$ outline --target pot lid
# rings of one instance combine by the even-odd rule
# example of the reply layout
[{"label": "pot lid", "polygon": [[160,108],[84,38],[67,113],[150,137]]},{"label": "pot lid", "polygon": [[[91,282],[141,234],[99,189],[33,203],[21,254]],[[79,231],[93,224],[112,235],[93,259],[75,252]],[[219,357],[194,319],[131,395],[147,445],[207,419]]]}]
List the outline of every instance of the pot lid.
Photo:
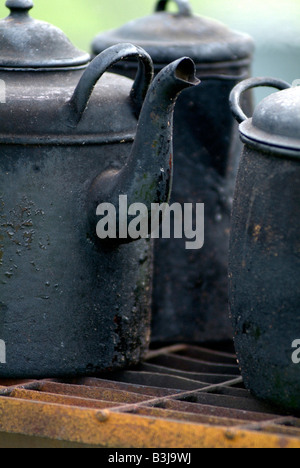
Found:
[{"label": "pot lid", "polygon": [[[268,147],[273,151],[286,152],[284,151],[300,152],[300,86],[293,86],[283,81],[270,78],[254,78],[245,81],[238,85],[232,93],[231,98],[231,102],[235,115],[241,124],[239,129],[244,140],[253,145]],[[252,118],[247,118],[243,113],[239,104],[242,93],[251,88],[261,86],[270,86],[281,90],[270,95],[264,99],[257,105]]]},{"label": "pot lid", "polygon": [[168,0],[160,0],[157,4],[153,15],[132,21],[120,28],[102,33],[95,38],[92,45],[92,51],[96,55],[117,42],[131,42],[140,46],[148,52],[156,64],[165,64],[186,55],[190,57],[197,63],[206,63],[235,61],[247,58],[254,52],[254,42],[248,35],[236,32],[231,30],[220,22],[193,14],[192,10],[187,0],[175,0],[179,10],[177,14],[165,11]]},{"label": "pot lid", "polygon": [[21,69],[75,67],[85,66],[90,60],[90,55],[79,50],[72,44],[61,30],[47,23],[33,19],[29,15],[29,11],[34,6],[32,0],[6,0],[6,6],[12,11],[7,18],[0,20],[0,68],[6,68]]}]

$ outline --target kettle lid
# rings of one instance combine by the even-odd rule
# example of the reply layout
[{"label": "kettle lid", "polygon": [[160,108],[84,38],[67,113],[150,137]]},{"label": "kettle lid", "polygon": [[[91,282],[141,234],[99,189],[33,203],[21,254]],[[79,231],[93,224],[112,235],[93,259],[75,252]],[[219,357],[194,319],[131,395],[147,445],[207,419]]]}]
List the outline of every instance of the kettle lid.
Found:
[{"label": "kettle lid", "polygon": [[73,45],[61,30],[45,22],[39,21],[34,19],[29,16],[29,12],[34,6],[32,0],[7,0],[6,5],[11,11],[10,15],[6,18],[0,21],[0,68],[19,69],[53,68],[80,67],[86,65],[90,60],[90,55],[79,50]]},{"label": "kettle lid", "polygon": [[[240,133],[245,142],[251,145],[280,153],[297,153],[300,157],[300,86],[297,86],[297,82],[292,86],[284,81],[271,78],[252,78],[243,82],[236,86],[231,95],[231,104],[235,115],[240,124]],[[252,118],[247,118],[243,113],[239,105],[241,95],[244,91],[261,86],[275,87],[280,90],[262,100],[256,107]]]},{"label": "kettle lid", "polygon": [[155,64],[165,64],[177,59],[182,56],[188,55],[197,63],[203,64],[208,63],[234,61],[245,59],[252,55],[254,48],[253,40],[246,34],[239,33],[231,30],[220,22],[193,14],[191,7],[188,0],[175,0],[179,10],[177,14],[166,11],[167,0],[161,0],[157,2],[154,14],[143,18],[132,21],[117,29],[102,33],[95,38],[92,44],[92,52],[96,55],[117,42],[131,42],[140,46],[150,54]]}]

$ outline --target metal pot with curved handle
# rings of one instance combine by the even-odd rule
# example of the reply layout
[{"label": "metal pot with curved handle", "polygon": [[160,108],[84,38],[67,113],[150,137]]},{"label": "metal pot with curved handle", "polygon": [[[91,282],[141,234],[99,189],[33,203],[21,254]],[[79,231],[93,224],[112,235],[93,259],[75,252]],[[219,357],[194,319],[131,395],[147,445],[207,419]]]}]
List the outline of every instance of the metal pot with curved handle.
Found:
[{"label": "metal pot with curved handle", "polygon": [[[300,378],[296,344],[300,334],[299,306],[300,302],[300,156],[300,88],[292,86],[285,82],[271,78],[253,78],[238,85],[231,93],[231,106],[234,114],[240,124],[240,134],[244,144],[244,148],[237,179],[232,216],[229,264],[230,310],[234,331],[236,351],[246,386],[258,397],[285,410],[300,411]],[[260,86],[274,87],[279,90],[261,101],[256,108],[252,118],[247,118],[240,104],[243,92],[251,88]]]},{"label": "metal pot with curved handle", "polygon": [[[12,10],[10,16],[0,22],[0,81],[6,85],[5,105],[0,106],[0,218],[0,340],[6,345],[6,363],[0,363],[0,377],[5,378],[31,378],[98,374],[136,364],[143,358],[149,346],[152,278],[152,245],[150,239],[128,237],[125,242],[119,236],[111,243],[97,237],[97,205],[108,202],[116,208],[119,194],[127,197],[129,205],[136,201],[136,193],[146,193],[146,199],[138,198],[140,203],[163,202],[168,200],[172,183],[172,128],[170,124],[177,96],[184,89],[197,84],[193,62],[187,58],[180,59],[165,69],[157,80],[152,82],[153,72],[151,57],[143,50],[129,43],[114,45],[89,63],[89,56],[77,50],[57,28],[31,18],[28,13],[33,2],[9,0],[6,5]],[[106,72],[115,62],[131,58],[137,60],[139,67],[135,81]],[[154,144],[157,139],[163,143],[159,149]],[[20,36],[29,38],[19,44]]]}]

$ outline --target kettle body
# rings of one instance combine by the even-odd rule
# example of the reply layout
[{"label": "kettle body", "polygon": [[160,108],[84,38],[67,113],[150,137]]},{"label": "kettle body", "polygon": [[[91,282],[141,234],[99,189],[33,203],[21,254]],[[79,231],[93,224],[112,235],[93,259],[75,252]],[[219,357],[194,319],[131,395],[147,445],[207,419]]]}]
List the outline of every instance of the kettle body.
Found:
[{"label": "kettle body", "polygon": [[[187,0],[175,0],[179,12],[173,13],[166,11],[168,1],[156,1],[155,13],[150,16],[132,21],[118,29],[99,34],[92,43],[92,53],[96,54],[120,40],[132,41],[145,49],[152,57],[156,75],[169,62],[183,55],[189,55],[195,63],[201,86],[186,90],[178,99],[174,116],[174,179],[171,203],[192,203],[195,223],[196,203],[205,203],[205,241],[202,249],[186,250],[186,238],[178,239],[173,234],[169,240],[161,238],[155,241],[152,334],[152,341],[157,343],[178,342],[200,343],[232,341],[232,328],[228,316],[228,281],[227,277],[230,218],[236,173],[242,147],[238,134],[238,127],[230,111],[229,96],[232,89],[238,82],[250,76],[254,41],[247,35],[234,32],[219,22],[193,14],[191,7]],[[136,64],[131,60],[117,63],[113,72],[132,78],[136,72]],[[253,97],[249,94],[244,97],[246,109],[251,113]]]},{"label": "kettle body", "polygon": [[138,363],[148,349],[150,335],[150,316],[152,273],[152,247],[149,241],[141,240],[129,245],[109,249],[97,244],[84,216],[86,212],[86,194],[95,177],[99,175],[107,163],[107,152],[116,165],[123,164],[131,143],[126,143],[120,152],[114,144],[96,148],[77,144],[63,147],[32,145],[1,145],[0,177],[1,189],[1,232],[0,237],[1,271],[0,334],[6,345],[6,364],[0,366],[1,377],[28,377],[95,374],[100,372]]},{"label": "kettle body", "polygon": [[[0,335],[6,346],[6,363],[0,366],[0,376],[7,378],[95,374],[100,372],[138,363],[147,350],[150,338],[150,326],[152,275],[152,246],[150,240],[139,240],[128,245],[111,247],[102,244],[96,236],[96,223],[93,230],[88,220],[89,192],[95,179],[109,167],[119,169],[125,165],[131,151],[137,123],[129,103],[122,112],[129,117],[127,128],[111,130],[110,134],[72,135],[51,135],[50,124],[45,134],[36,134],[34,111],[29,107],[31,75],[22,72],[21,83],[27,91],[27,97],[15,104],[21,121],[28,108],[28,120],[32,119],[33,128],[18,136],[10,136],[2,126],[0,168],[1,203],[0,252],[1,256],[0,315]],[[63,104],[68,90],[73,93],[83,71],[72,72],[51,72],[51,81],[56,94],[56,106],[61,91]],[[101,103],[104,108],[107,98],[102,99],[103,89],[112,83],[114,76],[106,75],[96,91],[90,104],[90,111]],[[133,84],[129,79],[118,80],[118,95],[114,104],[127,101]],[[45,93],[45,78],[43,73],[35,73],[33,92]],[[51,104],[41,103],[41,110],[51,113]],[[10,74],[10,84],[7,88],[13,87],[14,78]],[[110,103],[111,120],[115,117]],[[10,97],[8,93],[6,106],[10,106]],[[19,71],[14,79],[20,81]],[[114,123],[106,120],[108,127]],[[7,80],[5,73],[0,76]]]},{"label": "kettle body", "polygon": [[[27,12],[34,6],[30,0],[8,0],[6,4],[11,10],[10,16],[0,22],[1,39],[0,78],[5,84],[5,104],[0,109],[0,337],[6,348],[6,362],[0,364],[0,378],[34,378],[98,374],[136,364],[143,358],[149,346],[152,279],[152,242],[146,236],[108,239],[100,238],[97,231],[97,207],[103,203],[112,205],[117,219],[121,211],[117,204],[118,196],[128,196],[128,206],[137,201],[146,204],[167,202],[172,184],[172,117],[177,96],[184,89],[198,84],[192,59],[183,58],[168,65],[154,82],[151,57],[143,50],[130,44],[118,44],[106,50],[92,61],[71,45],[63,33],[52,26],[32,19]],[[139,66],[135,81],[108,73],[108,69],[117,62],[129,58],[138,60]],[[28,40],[17,48],[21,32]],[[159,149],[153,149],[157,137],[163,143]],[[145,198],[135,199],[136,193],[145,193]]]},{"label": "kettle body", "polygon": [[[240,366],[246,386],[256,396],[282,409],[290,411],[300,411],[300,392],[299,363],[297,351],[300,329],[299,307],[300,299],[300,240],[299,236],[300,222],[299,210],[300,204],[300,163],[299,120],[300,88],[292,88],[287,83],[268,78],[260,78],[246,81],[234,89],[231,96],[232,107],[235,115],[241,124],[240,131],[244,146],[242,157],[238,174],[233,207],[229,262],[230,310],[234,332],[235,345]],[[259,86],[271,86],[281,90],[262,101],[257,107],[252,119],[246,118],[240,106],[240,98],[244,90]]]}]

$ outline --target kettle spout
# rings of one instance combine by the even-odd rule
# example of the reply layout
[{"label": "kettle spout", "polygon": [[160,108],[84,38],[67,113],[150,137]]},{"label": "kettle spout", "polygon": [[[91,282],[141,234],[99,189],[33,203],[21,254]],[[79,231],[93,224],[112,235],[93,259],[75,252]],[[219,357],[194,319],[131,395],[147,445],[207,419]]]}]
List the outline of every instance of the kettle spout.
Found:
[{"label": "kettle spout", "polygon": [[195,76],[195,66],[191,59],[185,58],[175,62],[164,68],[154,81],[148,92],[140,117],[136,136],[130,159],[124,169],[122,178],[125,186],[122,192],[128,195],[128,203],[144,203],[148,208],[151,203],[164,203],[169,201],[172,187],[173,171],[173,118],[176,101],[180,93],[185,89],[200,83]]},{"label": "kettle spout", "polygon": [[[143,204],[145,211],[150,218],[152,204],[161,204],[169,202],[172,188],[173,172],[173,118],[176,101],[180,93],[185,89],[198,85],[200,81],[196,78],[196,70],[194,62],[189,58],[182,58],[165,67],[157,76],[153,82],[148,92],[143,105],[131,154],[123,168],[119,171],[108,171],[100,176],[97,182],[98,203],[109,203],[115,206],[117,210],[117,220],[121,216],[118,211],[120,196],[126,195],[128,206],[135,204]],[[129,238],[125,239],[117,235],[117,239],[120,243],[129,242],[134,239]]]}]

